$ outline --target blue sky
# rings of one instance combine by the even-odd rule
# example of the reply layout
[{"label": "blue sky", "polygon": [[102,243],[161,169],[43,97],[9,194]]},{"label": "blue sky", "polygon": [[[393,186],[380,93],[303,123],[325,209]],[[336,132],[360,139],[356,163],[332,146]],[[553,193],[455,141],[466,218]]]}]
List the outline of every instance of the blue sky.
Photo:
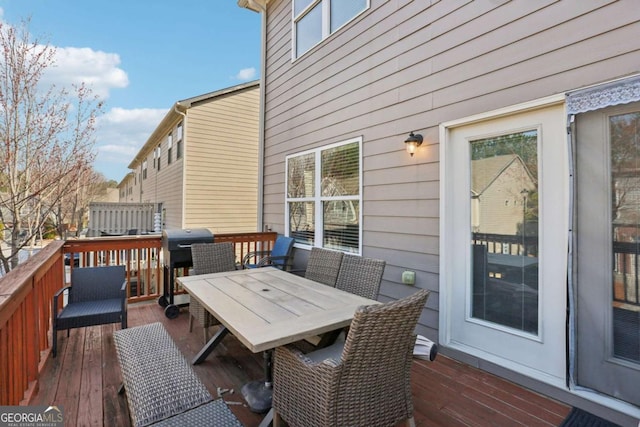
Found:
[{"label": "blue sky", "polygon": [[260,14],[237,7],[237,0],[184,0],[180,1],[152,0],[0,0],[1,18],[5,25],[17,25],[22,19],[31,18],[29,29],[32,35],[56,48],[56,66],[50,69],[47,79],[63,85],[83,80],[92,82],[93,91],[106,100],[104,113],[98,120],[96,169],[108,178],[119,182],[129,170],[127,166],[169,109],[177,101],[260,78]]}]

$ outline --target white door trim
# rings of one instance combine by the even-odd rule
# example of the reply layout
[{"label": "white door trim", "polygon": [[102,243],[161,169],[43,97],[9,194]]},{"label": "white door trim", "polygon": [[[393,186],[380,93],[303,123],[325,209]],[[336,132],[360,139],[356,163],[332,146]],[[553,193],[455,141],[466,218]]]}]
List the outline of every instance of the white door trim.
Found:
[{"label": "white door trim", "polygon": [[[452,131],[456,128],[523,113],[532,110],[550,107],[564,103],[565,99],[565,94],[559,94],[532,101],[443,123],[440,126],[440,250],[439,339],[441,345],[461,351],[558,387],[565,387],[566,379],[524,366],[482,350],[453,340],[452,335],[452,324],[450,315],[454,303],[453,298],[454,283],[451,272],[460,268],[460,264],[469,265],[470,261],[468,251],[456,255],[457,268],[453,263],[453,257],[446,255],[452,253],[455,240],[455,230],[445,216],[449,209],[454,192],[452,180],[446,178],[448,172],[459,168],[448,154]],[[466,276],[470,275],[467,270]]]}]

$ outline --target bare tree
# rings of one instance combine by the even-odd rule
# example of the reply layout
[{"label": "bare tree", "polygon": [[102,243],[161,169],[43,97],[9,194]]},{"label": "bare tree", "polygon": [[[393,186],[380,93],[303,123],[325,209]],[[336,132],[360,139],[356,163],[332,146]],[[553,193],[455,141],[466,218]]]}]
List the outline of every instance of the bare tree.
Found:
[{"label": "bare tree", "polygon": [[101,103],[83,83],[69,90],[51,85],[44,87],[43,74],[48,67],[54,66],[55,49],[47,44],[42,44],[32,38],[28,30],[29,21],[23,21],[19,27],[12,27],[0,22],[0,158],[0,219],[10,234],[6,240],[7,245],[0,252],[0,260],[6,272],[18,265],[18,252],[37,237],[46,221],[51,219],[52,213],[67,194],[74,191],[80,176],[90,169],[94,158],[94,143],[95,119],[102,107]]},{"label": "bare tree", "polygon": [[58,234],[64,238],[68,238],[69,226],[78,230],[82,229],[85,225],[85,218],[90,202],[102,197],[107,193],[109,183],[103,175],[91,169],[86,169],[83,173],[78,176],[74,183],[71,183],[73,190],[64,195],[57,203],[53,210],[54,224]]}]

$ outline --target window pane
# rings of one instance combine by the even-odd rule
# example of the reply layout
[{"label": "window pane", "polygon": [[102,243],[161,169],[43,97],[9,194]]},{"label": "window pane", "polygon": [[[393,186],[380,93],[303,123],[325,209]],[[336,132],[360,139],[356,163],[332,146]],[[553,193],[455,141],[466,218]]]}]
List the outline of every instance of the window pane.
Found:
[{"label": "window pane", "polygon": [[315,206],[314,202],[289,202],[289,236],[295,238],[298,243],[313,245],[314,241],[315,221],[315,211],[314,213]]},{"label": "window pane", "polygon": [[322,11],[321,4],[318,4],[302,18],[296,23],[296,57],[301,55],[322,40]]},{"label": "window pane", "polygon": [[322,179],[321,186],[322,196],[326,197],[352,195],[359,195],[359,145],[357,142],[329,149],[323,151],[321,156],[322,166]]},{"label": "window pane", "polygon": [[640,337],[638,333],[640,322],[640,279],[638,269],[638,256],[640,249],[640,112],[633,112],[609,117],[611,154],[612,209],[613,265],[612,277],[613,287],[611,304],[613,311],[613,353],[616,357],[636,362],[640,361]]},{"label": "window pane", "polygon": [[331,33],[332,33],[367,7],[367,0],[331,0],[330,27]]},{"label": "window pane", "polygon": [[537,131],[529,131],[474,141],[470,145],[471,161],[472,289],[473,293],[472,312],[473,317],[534,334],[538,333],[538,232]]},{"label": "window pane", "polygon": [[348,252],[358,252],[359,246],[359,202],[350,200],[340,201],[325,201],[323,204],[323,216],[324,228],[323,247]]},{"label": "window pane", "polygon": [[311,4],[314,0],[294,0],[294,16],[297,17],[307,6]]},{"label": "window pane", "polygon": [[313,152],[309,154],[288,158],[287,162],[287,197],[292,198],[314,197],[315,173],[315,156]]},{"label": "window pane", "polygon": [[178,124],[176,133],[178,134],[176,136],[177,140],[181,140],[182,138],[182,131],[183,133],[182,123]]}]

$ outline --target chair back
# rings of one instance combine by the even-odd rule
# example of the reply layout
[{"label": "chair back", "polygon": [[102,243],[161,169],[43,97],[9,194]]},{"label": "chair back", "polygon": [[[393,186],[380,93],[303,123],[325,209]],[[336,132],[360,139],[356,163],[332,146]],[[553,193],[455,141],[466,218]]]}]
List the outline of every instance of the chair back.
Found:
[{"label": "chair back", "polygon": [[293,237],[278,236],[275,241],[270,254],[271,260],[271,265],[283,270],[285,270],[289,264],[295,240]]},{"label": "chair back", "polygon": [[310,252],[305,273],[305,277],[311,280],[330,286],[335,287],[340,267],[343,257],[343,252],[326,249],[323,248],[313,247]]},{"label": "chair back", "polygon": [[[386,420],[377,419],[377,425],[392,425],[396,420],[404,418],[413,411],[411,397],[410,372],[416,335],[414,331],[429,294],[428,290],[420,290],[411,296],[395,301],[378,305],[360,307],[356,312],[348,333],[341,358],[343,367],[336,399],[338,421],[337,425],[362,425],[362,417],[377,418],[376,414]],[[352,410],[357,407],[357,411]]]},{"label": "chair back", "polygon": [[77,268],[72,269],[71,276],[71,281],[72,291],[69,295],[69,302],[93,301],[104,299],[114,299],[122,297],[122,286],[126,279],[126,275],[125,266],[121,265],[119,266],[108,266]]},{"label": "chair back", "polygon": [[368,258],[352,255],[344,255],[340,268],[336,282],[336,288],[367,298],[377,300],[380,286],[386,262],[383,260]]},{"label": "chair back", "polygon": [[222,272],[227,271],[231,271],[236,269],[234,247],[232,242],[223,242],[219,243],[192,243],[191,248],[192,260],[194,273],[196,275]]}]

